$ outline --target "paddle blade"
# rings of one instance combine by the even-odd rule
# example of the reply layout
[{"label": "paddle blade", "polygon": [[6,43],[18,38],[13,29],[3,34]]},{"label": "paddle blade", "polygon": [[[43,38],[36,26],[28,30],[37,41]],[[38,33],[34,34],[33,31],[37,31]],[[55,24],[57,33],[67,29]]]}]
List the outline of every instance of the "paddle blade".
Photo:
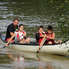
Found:
[{"label": "paddle blade", "polygon": [[40,52],[38,51],[35,53],[38,54]]},{"label": "paddle blade", "polygon": [[5,48],[7,46],[2,47]]}]

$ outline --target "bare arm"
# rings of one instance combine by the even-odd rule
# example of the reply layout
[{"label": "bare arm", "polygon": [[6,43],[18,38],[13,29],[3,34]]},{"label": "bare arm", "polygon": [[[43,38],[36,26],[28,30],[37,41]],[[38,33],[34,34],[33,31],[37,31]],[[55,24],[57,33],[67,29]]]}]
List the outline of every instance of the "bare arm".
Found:
[{"label": "bare arm", "polygon": [[55,39],[55,33],[53,33],[53,37],[48,37],[47,35],[47,38],[54,39]]},{"label": "bare arm", "polygon": [[11,37],[14,33],[12,32],[10,32]]},{"label": "bare arm", "polygon": [[15,33],[14,33],[11,38],[10,38],[6,44],[7,47],[8,45],[14,37],[15,35]]},{"label": "bare arm", "polygon": [[43,34],[38,37],[46,37],[46,34]]},{"label": "bare arm", "polygon": [[43,33],[42,35],[38,36],[40,37],[44,37]]}]

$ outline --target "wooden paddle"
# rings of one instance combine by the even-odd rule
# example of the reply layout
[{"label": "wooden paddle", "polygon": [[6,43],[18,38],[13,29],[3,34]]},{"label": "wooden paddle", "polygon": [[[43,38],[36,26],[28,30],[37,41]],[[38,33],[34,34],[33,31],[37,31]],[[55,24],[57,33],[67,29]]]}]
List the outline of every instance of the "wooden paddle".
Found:
[{"label": "wooden paddle", "polygon": [[46,37],[44,37],[40,44],[40,45],[36,53],[37,55],[39,52],[46,40]]}]

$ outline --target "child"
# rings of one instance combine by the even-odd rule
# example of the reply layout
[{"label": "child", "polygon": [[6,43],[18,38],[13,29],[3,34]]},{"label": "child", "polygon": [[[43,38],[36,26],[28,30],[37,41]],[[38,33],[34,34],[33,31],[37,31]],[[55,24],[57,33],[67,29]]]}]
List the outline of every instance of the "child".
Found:
[{"label": "child", "polygon": [[48,26],[46,36],[47,34],[46,44],[49,44],[58,43],[61,42],[59,43],[63,42],[61,40],[55,41],[54,42],[55,36],[55,32],[54,34],[52,26]]},{"label": "child", "polygon": [[38,31],[35,35],[36,40],[36,44],[40,44],[40,43],[45,35],[43,35],[47,32],[44,32],[43,26],[39,26]]},{"label": "child", "polygon": [[[43,43],[45,40],[46,39],[46,41],[45,44],[53,44],[53,43],[59,43],[59,42],[61,43],[62,42],[62,40],[54,41],[55,38],[55,33],[53,33],[53,29],[52,26],[48,26],[48,28],[47,28],[47,33],[43,37],[42,41],[40,43],[39,47],[36,53],[37,54],[40,51],[40,47],[43,45]],[[47,39],[46,38],[47,38]]]}]

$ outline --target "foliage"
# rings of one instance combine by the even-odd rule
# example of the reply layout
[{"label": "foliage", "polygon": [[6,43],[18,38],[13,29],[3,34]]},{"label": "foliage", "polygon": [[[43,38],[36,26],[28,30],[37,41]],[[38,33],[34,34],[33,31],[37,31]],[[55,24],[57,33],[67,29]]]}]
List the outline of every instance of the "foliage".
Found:
[{"label": "foliage", "polygon": [[[56,7],[56,9],[59,14],[58,15],[56,19],[58,20],[58,26],[57,24],[58,31],[61,31],[59,32],[61,37],[62,37],[62,40],[68,40],[69,38],[69,0],[44,0],[46,6],[47,5],[53,7],[57,6]],[[67,37],[68,37],[68,38],[67,39]]]}]

